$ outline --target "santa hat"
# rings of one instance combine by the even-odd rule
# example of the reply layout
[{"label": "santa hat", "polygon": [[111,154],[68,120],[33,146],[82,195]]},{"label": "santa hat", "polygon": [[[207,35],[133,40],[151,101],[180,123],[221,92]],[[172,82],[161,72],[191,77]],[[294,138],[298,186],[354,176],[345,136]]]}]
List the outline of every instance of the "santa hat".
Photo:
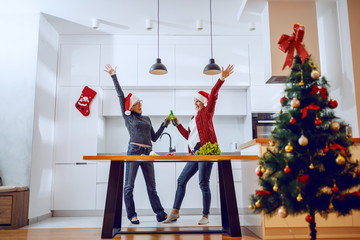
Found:
[{"label": "santa hat", "polygon": [[125,101],[125,113],[126,115],[130,115],[131,113],[130,109],[131,109],[134,104],[140,100],[139,97],[136,96],[131,93],[130,93],[126,96]]},{"label": "santa hat", "polygon": [[204,104],[206,104],[208,102],[209,94],[207,92],[203,91],[200,91],[196,93],[194,97],[195,98],[202,102]]}]

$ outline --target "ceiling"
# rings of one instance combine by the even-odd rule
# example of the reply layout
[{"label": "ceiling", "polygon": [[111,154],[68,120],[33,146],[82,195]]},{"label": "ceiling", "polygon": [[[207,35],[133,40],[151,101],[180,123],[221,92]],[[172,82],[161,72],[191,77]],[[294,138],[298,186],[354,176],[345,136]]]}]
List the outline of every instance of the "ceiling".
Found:
[{"label": "ceiling", "polygon": [[[46,18],[54,27],[59,34],[105,34],[128,35],[153,35],[157,34],[157,0],[60,0],[40,0],[39,6],[41,11]],[[160,0],[160,35],[209,35],[210,31],[210,0]],[[228,35],[250,35],[255,34],[260,31],[261,27],[260,16],[264,8],[266,0],[212,0],[213,34],[221,36]],[[92,19],[99,19],[100,24],[98,30],[92,29]],[[146,30],[146,19],[150,19],[153,24],[152,30]],[[201,20],[203,23],[203,30],[199,31],[196,27],[196,20]],[[256,30],[250,31],[249,26],[255,26]]]}]

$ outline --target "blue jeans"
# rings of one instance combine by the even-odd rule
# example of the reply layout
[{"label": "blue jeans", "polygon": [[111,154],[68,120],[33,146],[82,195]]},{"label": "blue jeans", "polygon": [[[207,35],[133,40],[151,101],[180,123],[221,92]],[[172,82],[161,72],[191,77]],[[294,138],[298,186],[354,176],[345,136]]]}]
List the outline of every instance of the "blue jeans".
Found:
[{"label": "blue jeans", "polygon": [[[151,206],[153,210],[156,215],[158,221],[164,220],[167,215],[164,211],[159,198],[156,191],[155,174],[153,162],[126,162],[125,178],[124,193],[124,198],[127,214],[128,219],[130,220],[138,215],[135,211],[135,204],[133,198],[133,194],[134,184],[137,172],[140,166],[142,170],[144,177]],[[142,147],[134,144],[129,144],[127,155],[140,155],[142,154],[149,155],[151,148]]]},{"label": "blue jeans", "polygon": [[[194,176],[197,171],[199,171],[199,185],[202,192],[203,204],[203,214],[208,216],[210,207],[211,199],[211,193],[209,183],[213,162],[187,162],[179,177],[177,181],[177,188],[173,208],[179,210],[186,192],[186,185],[190,179]],[[193,153],[199,149],[201,145],[197,144],[193,152]]]}]

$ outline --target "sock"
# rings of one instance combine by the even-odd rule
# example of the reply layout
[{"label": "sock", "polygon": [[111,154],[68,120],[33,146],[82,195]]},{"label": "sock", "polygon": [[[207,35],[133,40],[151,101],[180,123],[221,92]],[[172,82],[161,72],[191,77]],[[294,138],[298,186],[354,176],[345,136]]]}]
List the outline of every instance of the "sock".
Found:
[{"label": "sock", "polygon": [[85,116],[88,116],[90,113],[89,106],[92,100],[95,96],[96,95],[96,91],[95,91],[90,88],[86,86],[85,86],[78,101],[77,101],[75,105],[78,110]]}]

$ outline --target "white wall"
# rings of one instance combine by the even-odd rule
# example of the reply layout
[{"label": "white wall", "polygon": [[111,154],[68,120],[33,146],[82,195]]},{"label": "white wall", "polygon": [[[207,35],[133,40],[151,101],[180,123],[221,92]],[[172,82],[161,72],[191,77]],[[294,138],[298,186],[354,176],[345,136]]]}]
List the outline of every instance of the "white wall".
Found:
[{"label": "white wall", "polygon": [[19,13],[4,13],[0,14],[0,27],[1,31],[0,46],[0,94],[1,98],[0,105],[0,175],[3,179],[5,185],[29,186],[32,147],[34,107],[37,55],[39,20],[39,14],[30,12],[24,13]]},{"label": "white wall", "polygon": [[319,34],[321,65],[322,70],[321,74],[326,77],[331,86],[329,90],[330,97],[338,101],[338,106],[335,110],[335,114],[344,121],[352,126],[353,130],[353,137],[358,137],[358,126],[356,105],[354,81],[352,58],[347,6],[347,1],[338,0],[340,1],[317,1],[317,13]]},{"label": "white wall", "polygon": [[33,132],[33,145],[31,167],[30,192],[30,200],[29,217],[30,219],[50,213],[51,194],[53,175],[53,158],[54,136],[54,124],[55,104],[56,82],[58,43],[59,35],[41,14],[40,18],[39,39],[38,53],[37,72],[35,91],[34,125]]}]

